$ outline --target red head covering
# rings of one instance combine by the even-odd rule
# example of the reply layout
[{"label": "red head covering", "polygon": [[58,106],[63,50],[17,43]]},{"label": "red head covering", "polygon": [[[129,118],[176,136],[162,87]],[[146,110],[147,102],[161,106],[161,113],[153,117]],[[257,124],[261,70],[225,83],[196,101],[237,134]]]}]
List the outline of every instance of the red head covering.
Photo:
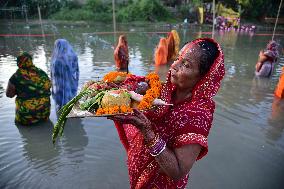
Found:
[{"label": "red head covering", "polygon": [[[192,48],[194,44],[197,44],[202,41],[209,41],[213,43],[217,46],[219,53],[218,57],[215,60],[213,64],[207,74],[205,74],[201,80],[196,84],[192,92],[192,99],[203,99],[212,100],[212,97],[215,96],[220,86],[221,81],[225,74],[224,59],[224,55],[220,45],[210,38],[200,38],[188,43],[180,50],[179,57],[184,57],[186,58],[190,53],[190,49]],[[169,104],[171,100],[172,93],[175,89],[175,86],[173,86],[170,80],[170,77],[171,71],[169,71],[166,83],[163,87],[161,95],[161,99],[165,100]],[[168,108],[170,107],[167,106],[159,106],[157,110],[157,115],[154,116],[162,116],[164,111]]]}]

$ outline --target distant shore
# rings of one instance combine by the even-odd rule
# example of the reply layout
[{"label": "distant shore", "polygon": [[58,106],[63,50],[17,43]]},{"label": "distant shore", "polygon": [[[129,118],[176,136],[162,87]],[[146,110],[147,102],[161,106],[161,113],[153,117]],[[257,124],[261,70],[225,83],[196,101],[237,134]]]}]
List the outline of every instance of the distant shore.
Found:
[{"label": "distant shore", "polygon": [[[208,24],[188,23],[187,22],[186,27],[184,23],[177,20],[176,22],[147,22],[143,21],[125,22],[117,22],[117,24],[122,25],[131,25],[136,26],[148,24],[149,25],[155,25],[156,27],[183,28],[188,27],[190,28],[191,26],[196,27],[207,27],[212,28],[212,24]],[[72,26],[81,25],[86,25],[103,24],[112,25],[112,22],[107,22],[109,23],[104,22],[90,21],[75,21],[59,20],[45,19],[41,21],[43,25],[53,24],[60,25],[74,25]],[[8,19],[0,19],[0,25],[14,25],[12,24],[27,25],[32,26],[41,24],[39,20],[37,19],[29,19],[26,23],[26,19],[16,19],[12,20]],[[274,27],[274,24],[269,23],[255,22],[248,21],[244,20],[245,21],[241,21],[241,25],[255,25],[257,29],[255,30],[258,31],[273,31]],[[282,25],[278,24],[276,29],[276,33],[280,31],[284,31],[284,25]]]}]

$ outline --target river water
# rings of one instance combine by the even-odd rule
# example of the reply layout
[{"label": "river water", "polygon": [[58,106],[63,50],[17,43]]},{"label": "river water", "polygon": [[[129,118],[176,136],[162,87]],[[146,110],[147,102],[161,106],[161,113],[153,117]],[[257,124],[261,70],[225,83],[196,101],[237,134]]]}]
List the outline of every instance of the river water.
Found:
[{"label": "river water", "polygon": [[[112,26],[107,24],[89,24],[61,23],[53,24],[46,22],[41,30],[38,24],[27,27],[23,24],[13,23],[0,23],[0,37],[0,188],[27,188],[31,189],[46,188],[88,188],[129,188],[128,174],[125,162],[126,156],[112,122],[103,118],[70,119],[67,123],[64,135],[54,147],[51,141],[52,127],[57,119],[53,101],[50,122],[30,127],[17,127],[14,122],[15,99],[6,98],[5,91],[9,78],[17,69],[15,58],[20,50],[32,52],[35,65],[50,73],[50,59],[54,42],[58,38],[66,38],[73,46],[79,58],[80,74],[80,86],[88,80],[100,78],[106,73],[115,69],[113,58],[113,47],[118,36],[108,32],[112,32]],[[197,189],[208,188],[215,189],[226,188],[237,189],[244,188],[271,189],[284,188],[284,130],[284,103],[273,97],[273,92],[279,77],[281,68],[284,64],[284,58],[281,58],[271,78],[265,79],[254,79],[254,66],[260,51],[272,37],[258,33],[254,34],[228,32],[215,34],[216,40],[221,43],[225,54],[226,75],[222,83],[222,87],[215,98],[217,104],[214,117],[214,121],[209,138],[209,152],[207,156],[195,164],[191,171],[188,188]],[[151,71],[157,71],[163,80],[169,67],[154,67],[153,58],[154,49],[160,38],[166,36],[163,32],[169,31],[174,26],[165,25],[117,25],[117,30],[126,35],[129,43],[130,61],[130,71],[135,74],[144,75]],[[202,32],[208,32],[208,28],[192,27],[184,28],[176,28],[181,38],[182,44],[198,37],[209,37],[212,35]],[[33,34],[44,34],[51,34],[41,38]],[[284,41],[284,36],[280,35],[275,39]],[[26,36],[21,34],[28,34],[32,36]]]}]

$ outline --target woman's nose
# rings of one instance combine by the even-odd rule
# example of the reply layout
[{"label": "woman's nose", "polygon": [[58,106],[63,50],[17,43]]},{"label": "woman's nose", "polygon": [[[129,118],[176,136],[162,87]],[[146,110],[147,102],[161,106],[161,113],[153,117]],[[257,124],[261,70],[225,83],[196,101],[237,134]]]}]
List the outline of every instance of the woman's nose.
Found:
[{"label": "woman's nose", "polygon": [[177,59],[176,62],[175,60],[171,66],[171,69],[178,70],[180,63]]}]

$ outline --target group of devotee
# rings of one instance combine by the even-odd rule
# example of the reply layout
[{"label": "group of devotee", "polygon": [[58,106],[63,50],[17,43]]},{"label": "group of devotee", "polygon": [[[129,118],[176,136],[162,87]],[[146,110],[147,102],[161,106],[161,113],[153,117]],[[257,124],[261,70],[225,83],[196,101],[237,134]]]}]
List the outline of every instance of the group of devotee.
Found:
[{"label": "group of devotee", "polygon": [[[78,58],[71,45],[66,39],[57,39],[55,42],[50,63],[51,72],[49,77],[47,73],[34,65],[32,55],[26,52],[22,52],[17,58],[17,63],[18,69],[11,77],[9,80],[6,92],[6,96],[12,98],[16,95],[16,113],[15,120],[17,124],[28,125],[49,119],[51,105],[50,100],[50,95],[54,99],[57,111],[68,102],[77,94],[79,77],[79,71]],[[177,31],[171,30],[166,38],[162,38],[155,51],[155,56],[154,60],[156,65],[167,64],[167,63],[176,59],[179,49],[180,40]],[[114,51],[114,59],[117,70],[126,70],[128,73],[129,58],[128,43],[125,35],[121,35],[119,38],[118,43]]]},{"label": "group of devotee", "polygon": [[6,96],[12,98],[16,95],[16,113],[15,120],[16,124],[25,125],[31,125],[42,121],[46,121],[49,119],[51,106],[50,99],[51,93],[56,105],[56,109],[59,109],[73,98],[77,93],[79,74],[78,58],[72,47],[68,41],[64,39],[57,39],[55,43],[50,65],[51,67],[51,73],[50,78],[47,73],[34,65],[32,55],[26,52],[21,53],[17,58],[17,71],[13,74],[9,80],[6,92]]}]

